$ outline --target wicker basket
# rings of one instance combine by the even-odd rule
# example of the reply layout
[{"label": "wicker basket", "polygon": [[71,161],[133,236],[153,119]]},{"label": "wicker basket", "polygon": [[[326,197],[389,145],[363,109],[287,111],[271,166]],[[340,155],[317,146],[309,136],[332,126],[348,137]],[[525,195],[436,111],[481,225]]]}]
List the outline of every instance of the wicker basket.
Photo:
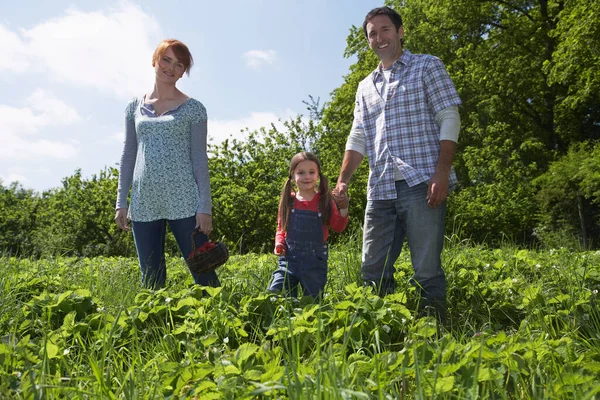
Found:
[{"label": "wicker basket", "polygon": [[195,236],[199,231],[195,231],[192,235],[192,251],[186,260],[188,267],[192,272],[200,274],[214,270],[225,263],[229,257],[228,249],[226,247],[222,242],[213,242],[209,240],[200,248],[196,249],[195,240]]}]

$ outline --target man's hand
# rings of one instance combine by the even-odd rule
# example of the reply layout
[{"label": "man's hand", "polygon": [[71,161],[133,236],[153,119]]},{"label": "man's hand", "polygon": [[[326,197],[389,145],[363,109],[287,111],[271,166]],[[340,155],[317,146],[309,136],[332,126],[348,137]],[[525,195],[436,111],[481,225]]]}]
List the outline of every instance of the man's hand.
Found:
[{"label": "man's hand", "polygon": [[120,208],[116,210],[115,220],[119,227],[121,229],[125,231],[130,231],[131,229],[128,225],[127,212],[127,208]]},{"label": "man's hand", "polygon": [[427,197],[428,207],[435,208],[441,205],[446,199],[448,195],[449,185],[449,178],[447,173],[440,171],[436,171],[429,181],[428,189],[427,193]]},{"label": "man's hand", "polygon": [[195,229],[196,229],[202,232],[208,236],[212,230],[212,216],[209,214],[200,213],[196,213],[196,224]]},{"label": "man's hand", "polygon": [[427,197],[429,207],[435,208],[442,204],[447,199],[449,188],[449,178],[451,171],[453,158],[456,151],[456,142],[449,140],[440,140],[440,152],[437,166],[435,171],[429,182]]}]

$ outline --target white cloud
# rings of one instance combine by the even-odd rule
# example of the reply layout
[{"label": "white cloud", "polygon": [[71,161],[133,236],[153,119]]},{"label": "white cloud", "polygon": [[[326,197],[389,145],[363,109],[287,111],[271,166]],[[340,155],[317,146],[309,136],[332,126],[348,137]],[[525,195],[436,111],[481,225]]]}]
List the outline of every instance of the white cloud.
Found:
[{"label": "white cloud", "polygon": [[58,124],[73,124],[81,121],[81,117],[78,115],[77,111],[52,95],[40,89],[39,89],[26,99],[26,103],[34,110],[40,112],[38,119],[40,123],[45,125]]},{"label": "white cloud", "polygon": [[233,139],[244,140],[247,136],[246,127],[250,133],[263,127],[270,130],[272,122],[279,131],[285,129],[282,122],[297,115],[298,114],[289,109],[278,114],[271,112],[252,112],[249,116],[240,118],[235,120],[215,120],[209,119],[208,124],[208,131],[209,143],[214,144],[219,144],[226,139]]},{"label": "white cloud", "polygon": [[82,121],[76,110],[52,95],[38,88],[25,102],[29,107],[18,108],[4,105],[0,105],[0,121],[4,121],[0,130],[0,159],[7,160],[30,160],[34,158],[44,157],[58,159],[66,159],[75,157],[79,152],[78,143],[71,141],[63,141],[53,140],[46,137],[42,138],[35,137],[45,128],[75,124]]},{"label": "white cloud", "polygon": [[22,71],[30,67],[30,62],[27,54],[28,50],[26,45],[17,34],[8,30],[2,25],[0,25],[0,47],[2,50],[2,57],[0,57],[0,70],[5,69],[17,72]]},{"label": "white cloud", "polygon": [[276,52],[273,50],[251,50],[243,54],[243,58],[245,59],[247,65],[252,68],[257,69],[264,65],[271,65],[277,62],[278,58]]},{"label": "white cloud", "polygon": [[48,20],[28,30],[21,30],[18,34],[0,26],[0,46],[3,52],[0,69],[19,70],[34,70],[47,74],[50,79],[73,85],[92,87],[105,92],[111,92],[122,98],[130,98],[133,93],[141,93],[152,81],[151,55],[156,45],[162,36],[158,22],[137,6],[127,2],[121,2],[119,8],[106,11],[82,12],[74,8],[66,10],[65,15]]},{"label": "white cloud", "polygon": [[15,173],[8,173],[8,174],[4,176],[0,176],[0,179],[2,179],[4,185],[7,186],[11,183],[17,181],[23,185],[25,187],[27,186],[25,185],[29,180],[26,176],[21,174]]}]

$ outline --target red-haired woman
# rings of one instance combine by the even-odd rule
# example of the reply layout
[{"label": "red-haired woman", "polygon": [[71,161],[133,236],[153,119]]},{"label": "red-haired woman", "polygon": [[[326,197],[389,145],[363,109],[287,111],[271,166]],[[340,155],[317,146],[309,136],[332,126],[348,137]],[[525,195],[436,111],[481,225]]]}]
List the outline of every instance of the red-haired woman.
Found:
[{"label": "red-haired woman", "polygon": [[[186,95],[175,86],[178,81],[193,66],[193,58],[187,46],[179,40],[167,39],[160,43],[153,54],[152,62],[155,72],[154,89],[143,95],[132,99],[127,106],[125,113],[125,141],[121,158],[115,220],[121,229],[129,231],[128,218],[131,223],[140,265],[144,287],[161,288],[166,280],[166,265],[164,253],[164,246],[167,221],[184,258],[191,253],[191,235],[196,229],[201,232],[195,236],[197,248],[209,239],[207,235],[212,231],[211,200],[207,151],[207,117],[206,110],[202,103]],[[199,274],[192,273],[195,283],[207,286],[220,286],[216,272]],[[131,196],[128,209],[127,197],[131,187]]]}]

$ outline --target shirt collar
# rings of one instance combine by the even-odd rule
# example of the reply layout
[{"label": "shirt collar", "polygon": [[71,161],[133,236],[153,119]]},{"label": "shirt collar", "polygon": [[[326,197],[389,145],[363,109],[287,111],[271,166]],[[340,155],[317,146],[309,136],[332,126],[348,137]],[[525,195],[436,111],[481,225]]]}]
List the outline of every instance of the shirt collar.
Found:
[{"label": "shirt collar", "polygon": [[[400,57],[392,64],[391,70],[394,71],[398,68],[400,64],[404,65],[408,65],[411,61],[413,56],[411,52],[405,49],[402,53]],[[372,73],[373,82],[376,81],[383,73],[383,69],[381,61],[376,69]]]}]

